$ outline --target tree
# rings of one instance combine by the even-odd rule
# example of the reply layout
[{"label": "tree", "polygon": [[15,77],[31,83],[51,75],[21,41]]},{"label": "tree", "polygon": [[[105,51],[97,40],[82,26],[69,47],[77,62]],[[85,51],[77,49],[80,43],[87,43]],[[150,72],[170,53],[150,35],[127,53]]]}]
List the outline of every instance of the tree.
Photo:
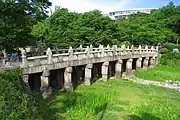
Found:
[{"label": "tree", "polygon": [[34,43],[33,39],[34,39],[32,35],[30,34],[31,32],[32,26],[38,22],[36,21],[40,21],[46,18],[47,16],[47,11],[46,9],[52,4],[47,0],[35,0],[31,1],[27,0],[0,0],[0,39],[1,49],[5,49],[10,50],[17,47],[22,47],[26,45],[32,44]]},{"label": "tree", "polygon": [[[86,46],[92,44],[96,46],[100,44],[105,44],[103,45],[111,44],[109,45],[115,44],[117,43],[118,33],[117,25],[114,21],[107,17],[105,17],[97,10],[92,11],[81,14],[73,12],[69,12],[67,9],[61,8],[56,8],[56,11],[48,18],[43,22],[37,24],[34,28],[32,33],[38,37],[43,36],[45,36],[43,38],[45,42],[49,46],[57,46],[62,48],[66,48],[70,46],[74,47],[78,47],[80,45]],[[35,31],[41,31],[40,34],[36,34],[40,32]]]},{"label": "tree", "polygon": [[179,11],[178,7],[174,6],[173,3],[168,3],[170,4],[157,10],[152,11],[152,13],[151,14],[147,14],[141,13],[131,15],[128,20],[119,20],[117,21],[118,27],[120,31],[120,41],[123,41],[130,40],[128,41],[134,44],[156,44],[161,43],[171,42],[175,43],[177,38],[178,38],[177,33],[179,32],[177,32],[179,28],[178,25],[179,15],[180,11]]},{"label": "tree", "polygon": [[95,10],[81,14],[73,12],[69,12],[68,9],[57,7],[55,12],[48,18],[45,21],[41,22],[34,26],[32,33],[40,39],[44,41],[48,46],[55,46],[63,48],[66,48],[70,46],[74,47],[78,47],[80,44],[86,46],[92,44],[97,47],[100,44],[106,45],[108,44],[112,45],[115,44],[119,44],[124,41],[126,41],[132,44],[142,44],[157,45],[158,43],[162,44],[170,42],[175,43],[179,36],[180,26],[180,7],[174,5],[171,1],[168,5],[156,10],[151,11],[151,14],[139,13],[131,15],[128,19],[122,19],[115,21],[109,18],[101,15],[101,11]]}]

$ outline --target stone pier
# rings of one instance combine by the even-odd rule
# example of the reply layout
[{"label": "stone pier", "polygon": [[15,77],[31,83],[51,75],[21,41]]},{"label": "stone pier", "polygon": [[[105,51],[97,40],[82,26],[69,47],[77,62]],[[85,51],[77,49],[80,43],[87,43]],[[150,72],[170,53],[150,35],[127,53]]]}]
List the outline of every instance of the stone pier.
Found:
[{"label": "stone pier", "polygon": [[108,70],[109,62],[104,62],[102,65],[102,79],[103,81],[107,81],[108,79]]},{"label": "stone pier", "polygon": [[52,90],[50,86],[50,70],[44,70],[41,77],[41,86],[40,91],[42,92],[42,96],[45,98],[49,96],[52,92]]},{"label": "stone pier", "polygon": [[147,69],[148,67],[149,57],[146,57],[144,60],[143,65],[143,69]]},{"label": "stone pier", "polygon": [[126,66],[127,76],[131,76],[132,74],[132,65],[133,59],[130,58],[130,60],[129,58],[126,64]]},{"label": "stone pier", "polygon": [[156,61],[155,57],[152,57],[150,60],[150,66],[151,68],[155,67],[156,63]]},{"label": "stone pier", "polygon": [[117,79],[122,77],[121,73],[122,71],[122,65],[123,61],[122,60],[118,60],[118,61],[115,66],[115,78]]},{"label": "stone pier", "polygon": [[136,62],[136,70],[140,70],[141,69],[142,59],[143,58],[138,58]]},{"label": "stone pier", "polygon": [[85,71],[85,78],[84,83],[86,86],[90,86],[91,84],[92,72],[93,64],[88,64],[87,66],[86,64]]},{"label": "stone pier", "polygon": [[64,76],[64,87],[66,91],[73,91],[72,77],[72,67],[68,67],[65,69]]}]

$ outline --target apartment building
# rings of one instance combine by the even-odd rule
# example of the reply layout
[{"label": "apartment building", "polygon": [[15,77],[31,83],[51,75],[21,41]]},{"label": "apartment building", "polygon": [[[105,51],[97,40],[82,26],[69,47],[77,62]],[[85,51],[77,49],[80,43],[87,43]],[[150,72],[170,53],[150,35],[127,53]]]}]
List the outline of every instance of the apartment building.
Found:
[{"label": "apartment building", "polygon": [[150,14],[151,12],[151,10],[156,9],[158,8],[138,8],[136,9],[132,9],[119,11],[109,12],[109,17],[113,19],[126,18],[127,19],[129,15],[133,14],[137,14],[138,12],[143,13],[145,13]]}]

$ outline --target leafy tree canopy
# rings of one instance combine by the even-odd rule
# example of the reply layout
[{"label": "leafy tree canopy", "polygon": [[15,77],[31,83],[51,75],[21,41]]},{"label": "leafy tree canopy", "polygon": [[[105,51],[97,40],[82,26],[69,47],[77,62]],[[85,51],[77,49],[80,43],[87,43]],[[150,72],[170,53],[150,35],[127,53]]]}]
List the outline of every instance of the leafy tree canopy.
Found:
[{"label": "leafy tree canopy", "polygon": [[88,12],[81,14],[73,12],[68,12],[68,10],[64,8],[59,8],[57,7],[55,12],[48,18],[44,21],[37,24],[32,31],[32,34],[36,36],[36,37],[50,46],[67,47],[71,46],[76,47],[80,45],[88,45],[92,44],[96,46],[96,45],[101,44],[107,45],[108,44],[112,45],[113,44],[119,44],[124,41],[128,41],[132,44],[147,44],[156,45],[159,43],[165,43],[170,42],[175,43],[179,36],[180,22],[180,7],[174,5],[171,1],[168,5],[161,8],[157,10],[152,10],[151,14],[140,13],[131,15],[128,19],[122,19],[114,21],[109,18],[102,15],[100,11],[96,10]]},{"label": "leafy tree canopy", "polygon": [[70,47],[68,46],[78,47],[80,44],[85,46],[88,45],[92,44],[96,46],[96,45],[101,44],[107,45],[108,44],[115,44],[117,41],[118,32],[117,24],[112,20],[108,17],[103,17],[105,16],[101,15],[100,11],[96,10],[81,14],[73,12],[69,12],[67,9],[63,8],[57,8],[55,12],[47,19],[43,22],[41,22],[34,26],[34,28],[32,32],[32,34],[36,36],[49,45],[51,45],[61,47]]},{"label": "leafy tree canopy", "polygon": [[47,0],[32,0],[34,1],[28,0],[0,0],[0,44],[1,49],[4,49],[5,48],[9,50],[13,48],[20,47],[34,43],[33,42],[33,37],[30,33],[33,25],[37,23],[37,21],[40,21],[46,18],[47,16],[47,8],[52,4]]}]

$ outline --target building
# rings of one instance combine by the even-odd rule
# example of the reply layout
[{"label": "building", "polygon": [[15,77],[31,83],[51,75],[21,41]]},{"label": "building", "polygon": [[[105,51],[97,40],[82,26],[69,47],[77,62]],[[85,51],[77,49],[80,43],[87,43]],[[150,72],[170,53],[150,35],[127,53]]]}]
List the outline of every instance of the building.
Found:
[{"label": "building", "polygon": [[143,13],[145,13],[150,14],[151,12],[151,10],[156,9],[158,8],[138,8],[136,9],[132,9],[119,11],[109,12],[109,17],[113,19],[126,18],[127,19],[129,15],[133,14],[137,14],[138,12]]}]

